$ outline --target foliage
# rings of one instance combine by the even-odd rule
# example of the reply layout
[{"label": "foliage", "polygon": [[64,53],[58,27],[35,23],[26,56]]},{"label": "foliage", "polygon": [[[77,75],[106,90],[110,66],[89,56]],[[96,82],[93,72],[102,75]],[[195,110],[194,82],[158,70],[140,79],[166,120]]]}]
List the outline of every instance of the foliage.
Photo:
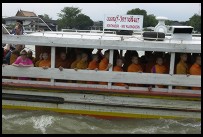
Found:
[{"label": "foliage", "polygon": [[151,27],[151,26],[155,27],[156,26],[158,22],[153,14],[147,15],[147,11],[142,9],[137,8],[135,9],[134,9],[127,11],[127,14],[130,15],[143,15],[144,16],[143,23],[143,27]]},{"label": "foliage", "polygon": [[2,18],[2,24],[5,24],[5,19]]},{"label": "foliage", "polygon": [[83,14],[79,14],[76,18],[75,20],[76,24],[75,25],[76,29],[80,29],[83,30],[86,29],[90,29],[88,28],[94,24],[94,23],[90,18],[90,17]]},{"label": "foliage", "polygon": [[64,7],[63,11],[62,9],[60,14],[59,12],[58,14],[59,18],[58,21],[59,29],[63,28],[66,29],[74,29],[72,28],[81,29],[89,29],[89,27],[93,25],[93,21],[90,18],[90,17],[81,13],[81,9],[80,9],[76,7]]},{"label": "foliage", "polygon": [[44,14],[43,17],[43,18],[48,20],[52,20],[51,16],[50,18],[48,14]]},{"label": "foliage", "polygon": [[45,15],[39,15],[37,16],[43,19],[52,20],[51,16],[50,18],[48,14],[43,14]]},{"label": "foliage", "polygon": [[189,19],[188,24],[189,25],[195,28],[194,29],[194,30],[200,32],[201,34],[201,16],[197,14],[195,14]]},{"label": "foliage", "polygon": [[65,8],[61,10],[61,13],[58,13],[59,18],[58,21],[59,28],[69,29],[69,28],[71,29],[75,27],[75,22],[76,24],[75,20],[77,16],[81,13],[81,9],[73,7],[63,7]]}]

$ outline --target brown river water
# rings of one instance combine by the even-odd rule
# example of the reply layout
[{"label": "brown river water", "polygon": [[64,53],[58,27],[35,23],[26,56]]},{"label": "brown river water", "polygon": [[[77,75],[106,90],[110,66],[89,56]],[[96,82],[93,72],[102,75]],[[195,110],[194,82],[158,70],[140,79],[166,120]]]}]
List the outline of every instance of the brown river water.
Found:
[{"label": "brown river water", "polygon": [[45,111],[36,111],[14,110],[2,109],[2,133],[5,134],[201,134],[201,122],[193,119],[134,119],[121,119],[117,120],[113,119],[112,120],[106,119],[101,119],[88,116],[65,114],[58,113]]}]

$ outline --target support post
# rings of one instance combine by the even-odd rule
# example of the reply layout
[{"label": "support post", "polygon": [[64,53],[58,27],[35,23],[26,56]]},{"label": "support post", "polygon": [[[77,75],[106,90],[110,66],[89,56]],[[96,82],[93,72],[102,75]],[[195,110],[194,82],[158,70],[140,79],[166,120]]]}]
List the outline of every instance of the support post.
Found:
[{"label": "support post", "polygon": [[[170,63],[170,67],[169,74],[172,75],[174,74],[175,58],[175,53],[171,53]],[[171,92],[172,92],[172,87],[170,84],[168,87],[168,91]]]},{"label": "support post", "polygon": [[[110,55],[108,56],[110,56],[109,58],[109,62],[110,64],[111,62],[112,66],[110,69],[109,67],[109,72],[112,72],[113,68],[113,59],[114,50],[111,49],[110,51]],[[110,89],[112,85],[112,83],[110,82],[108,82],[108,88]]]},{"label": "support post", "polygon": [[[55,47],[51,47],[51,68],[55,68]],[[51,82],[53,86],[55,83],[54,79],[52,77]]]}]

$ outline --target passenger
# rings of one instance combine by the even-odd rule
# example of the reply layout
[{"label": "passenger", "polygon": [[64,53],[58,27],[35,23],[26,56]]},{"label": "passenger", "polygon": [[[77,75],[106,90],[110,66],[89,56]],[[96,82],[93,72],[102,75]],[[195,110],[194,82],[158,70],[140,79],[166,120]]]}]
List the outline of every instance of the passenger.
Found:
[{"label": "passenger", "polygon": [[104,49],[98,49],[96,53],[98,56],[98,62],[102,62],[101,61],[104,57],[103,53],[102,55],[102,50]]},{"label": "passenger", "polygon": [[139,58],[137,56],[133,56],[131,60],[132,64],[128,67],[127,72],[143,72],[143,70],[140,64],[139,63]]},{"label": "passenger", "polygon": [[[42,56],[43,60],[41,62],[40,60],[39,67],[42,67],[43,69],[47,69],[51,67],[51,62],[49,58],[49,56],[47,52],[44,52]],[[50,81],[50,79],[43,78],[39,78],[36,80],[41,81]]]},{"label": "passenger", "polygon": [[113,59],[113,66],[116,66],[117,59],[120,57],[119,52],[118,50],[114,50]]},{"label": "passenger", "polygon": [[77,54],[76,56],[76,60],[72,63],[70,68],[73,69],[75,69],[77,64],[81,59],[81,54]]},{"label": "passenger", "polygon": [[91,62],[89,64],[87,69],[90,70],[98,70],[99,66],[98,59],[99,61],[98,56],[97,54],[93,54],[92,57],[93,58]]},{"label": "passenger", "polygon": [[[166,74],[167,69],[166,68],[163,64],[163,58],[161,57],[157,57],[156,61],[156,65],[152,67],[151,72],[152,73]],[[155,85],[155,87],[162,88],[166,88],[162,85]]]},{"label": "passenger", "polygon": [[132,56],[136,56],[139,57],[138,52],[136,51],[127,50],[124,56],[124,62],[123,69],[126,73],[127,71],[127,70],[130,64],[131,64],[131,60]]},{"label": "passenger", "polygon": [[77,64],[75,68],[76,70],[79,69],[87,69],[88,65],[88,55],[86,53],[82,53],[82,58],[81,59]]},{"label": "passenger", "polygon": [[41,53],[39,57],[39,60],[37,62],[36,60],[35,67],[39,67],[39,63],[43,60],[43,56],[42,58],[43,53]]},{"label": "passenger", "polygon": [[[128,67],[127,72],[143,72],[143,70],[140,64],[139,65],[139,60],[137,59],[140,59],[136,56],[133,56],[131,60],[132,64]],[[140,86],[137,84],[129,84],[132,86]]]},{"label": "passenger", "polygon": [[152,51],[145,51],[145,56],[147,64],[144,66],[146,66],[145,71],[147,73],[151,73],[151,68],[156,64],[155,61],[156,63],[155,56]]},{"label": "passenger", "polygon": [[[176,74],[179,74],[188,75],[189,73],[188,65],[186,64],[187,58],[187,54],[185,53],[181,53],[180,56],[180,60],[176,67]],[[188,87],[177,86],[176,89],[188,89]]]},{"label": "passenger", "polygon": [[61,52],[60,54],[60,58],[56,60],[55,66],[57,69],[58,67],[60,71],[62,71],[64,67],[65,68],[70,68],[70,63],[67,58],[66,55],[66,53],[65,52]]},{"label": "passenger", "polygon": [[194,63],[192,61],[192,57],[191,53],[187,53],[187,59],[186,63],[188,66],[188,68],[192,68],[191,67]]},{"label": "passenger", "polygon": [[89,63],[92,59],[92,53],[94,49],[93,49],[85,48],[87,49],[83,49],[83,53],[86,53],[88,55],[88,59],[87,62]]},{"label": "passenger", "polygon": [[6,44],[3,48],[3,57],[5,58],[7,53],[11,50],[10,46],[11,48],[11,44]]},{"label": "passenger", "polygon": [[[17,58],[15,62],[11,64],[14,66],[19,67],[33,67],[34,66],[32,61],[27,57],[27,53],[26,50],[22,50],[20,53],[21,56]],[[25,77],[20,77],[17,79],[22,80],[29,80],[29,78]]]},{"label": "passenger", "polygon": [[16,46],[15,50],[11,52],[9,64],[13,64],[18,57],[20,56],[20,52],[22,51],[22,45],[16,45]]},{"label": "passenger", "polygon": [[126,73],[128,68],[128,67],[131,63],[131,52],[128,50],[127,50],[124,56],[124,62],[123,69]]},{"label": "passenger", "polygon": [[[116,66],[113,67],[113,71],[122,72],[123,72],[123,67],[122,69],[123,64],[123,60],[120,58],[119,57],[116,61]],[[127,84],[121,83],[115,83],[112,85],[119,86],[126,86],[124,87],[128,89],[129,88]]]},{"label": "passenger", "polygon": [[[23,22],[21,20],[19,23],[19,20],[16,24],[15,28],[14,29],[11,33],[11,34],[16,35],[23,35],[23,28],[21,23]],[[10,62],[10,59],[12,51],[14,51],[17,45],[10,45],[10,52],[9,50],[5,57],[6,60],[9,65],[13,63],[16,59],[17,58],[14,58],[15,60],[12,59],[12,62]],[[22,49],[20,51],[23,49],[24,49],[25,45],[22,45]]]},{"label": "passenger", "polygon": [[[92,58],[93,58],[91,62],[89,64],[87,70],[93,70],[97,71],[99,67],[98,58],[98,54],[93,54]],[[97,84],[97,82],[89,81],[88,80],[87,84]]]},{"label": "passenger", "polygon": [[21,24],[17,23],[14,29],[11,33],[11,34],[18,35],[23,35],[23,28]]},{"label": "passenger", "polygon": [[[195,62],[190,69],[190,75],[200,75],[201,77],[201,56],[199,55],[197,56],[196,57],[196,61]],[[201,90],[201,87],[193,87],[190,89],[195,90]]]},{"label": "passenger", "polygon": [[33,56],[33,52],[30,50],[28,50],[27,55],[30,60],[32,60],[33,64],[35,64],[36,60]]},{"label": "passenger", "polygon": [[164,59],[163,57],[164,61],[163,64],[166,68],[166,74],[169,74],[170,66],[170,55],[171,57],[170,53],[165,53],[164,55]]},{"label": "passenger", "polygon": [[42,55],[43,60],[39,63],[39,67],[42,67],[43,69],[47,69],[51,67],[51,61],[49,59],[48,53],[44,52]]},{"label": "passenger", "polygon": [[[79,69],[87,69],[88,65],[88,55],[86,53],[82,53],[82,57],[80,61],[77,63],[76,68],[73,68],[77,71]],[[77,83],[87,83],[84,81],[77,81]]]},{"label": "passenger", "polygon": [[[112,68],[112,64],[110,63],[109,62],[109,50],[106,50],[104,54],[104,57],[99,64],[99,70],[102,71],[108,71],[111,66]],[[109,84],[106,82],[99,82],[99,84],[105,85]]]},{"label": "passenger", "polygon": [[140,60],[140,64],[142,68],[143,72],[146,72],[145,68],[146,69],[147,62],[145,56],[141,56]]}]

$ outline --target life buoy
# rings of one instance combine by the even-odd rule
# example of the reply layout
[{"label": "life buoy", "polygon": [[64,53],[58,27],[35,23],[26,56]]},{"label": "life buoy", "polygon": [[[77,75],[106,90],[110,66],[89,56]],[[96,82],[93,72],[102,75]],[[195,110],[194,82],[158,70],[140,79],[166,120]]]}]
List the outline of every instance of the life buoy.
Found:
[{"label": "life buoy", "polygon": [[119,35],[132,35],[133,33],[133,31],[129,30],[120,30],[116,31],[116,34]]},{"label": "life buoy", "polygon": [[163,41],[165,38],[165,33],[161,32],[144,32],[143,35],[144,40],[148,40],[155,41],[153,40],[159,41]]}]

